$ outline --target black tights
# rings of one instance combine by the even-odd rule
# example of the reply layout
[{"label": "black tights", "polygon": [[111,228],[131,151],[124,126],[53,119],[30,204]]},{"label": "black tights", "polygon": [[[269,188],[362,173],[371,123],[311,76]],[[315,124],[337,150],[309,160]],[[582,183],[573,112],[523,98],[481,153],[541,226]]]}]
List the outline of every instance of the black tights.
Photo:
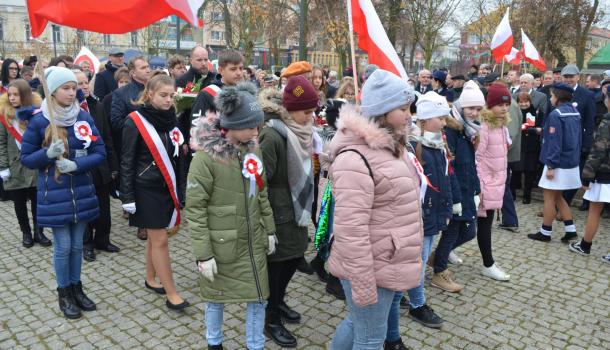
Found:
[{"label": "black tights", "polygon": [[490,267],[494,264],[494,260],[492,254],[492,247],[491,232],[494,219],[495,210],[486,210],[487,217],[477,217],[477,239],[479,247],[483,261],[485,267]]},{"label": "black tights", "polygon": [[268,262],[268,269],[270,293],[267,309],[275,312],[279,306],[284,303],[284,298],[288,284],[296,271],[297,266],[302,257],[282,261]]},{"label": "black tights", "polygon": [[30,188],[18,189],[9,191],[10,197],[14,203],[14,208],[15,212],[21,231],[27,233],[32,233],[32,229],[29,222],[27,203],[29,199],[31,203],[32,218],[34,226],[36,226],[36,222],[37,190],[34,186]]}]

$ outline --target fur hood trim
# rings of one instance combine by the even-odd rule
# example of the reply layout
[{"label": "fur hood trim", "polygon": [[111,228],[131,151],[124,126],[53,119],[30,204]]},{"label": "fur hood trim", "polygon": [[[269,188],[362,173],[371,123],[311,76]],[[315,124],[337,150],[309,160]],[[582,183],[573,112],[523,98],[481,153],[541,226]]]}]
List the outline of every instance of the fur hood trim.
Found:
[{"label": "fur hood trim", "polygon": [[[221,133],[220,120],[216,113],[210,111],[204,116],[193,121],[193,127],[191,128],[190,147],[196,151],[203,151],[209,155],[214,159],[219,161],[226,162],[237,156],[238,152],[240,151],[240,147],[229,142]],[[258,142],[252,139],[246,146],[248,152],[254,152],[258,147]]]},{"label": "fur hood trim", "polygon": [[457,120],[452,116],[446,118],[446,126],[451,129],[459,131],[463,131],[464,130],[464,126]]},{"label": "fur hood trim", "polygon": [[[278,116],[281,119],[285,121],[291,119],[289,112],[282,106],[283,100],[282,98],[283,94],[281,91],[274,89],[264,89],[260,91],[258,99],[263,112],[267,115],[270,114]],[[265,118],[266,122],[269,118],[266,116]]]},{"label": "fur hood trim", "polygon": [[482,109],[480,117],[481,121],[485,122],[493,129],[503,126],[507,126],[510,122],[511,120],[509,116],[509,113],[507,113],[506,117],[502,120],[494,117],[493,113],[492,111],[487,109]]}]

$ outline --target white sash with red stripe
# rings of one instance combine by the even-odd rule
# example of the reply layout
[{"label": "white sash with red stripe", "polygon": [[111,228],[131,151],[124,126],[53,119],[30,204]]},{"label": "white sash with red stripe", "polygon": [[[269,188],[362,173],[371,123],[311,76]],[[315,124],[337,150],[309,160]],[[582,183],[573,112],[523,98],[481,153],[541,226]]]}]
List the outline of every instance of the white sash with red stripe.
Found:
[{"label": "white sash with red stripe", "polygon": [[179,225],[180,223],[180,206],[177,195],[177,185],[176,176],[168,153],[162,141],[153,125],[148,122],[145,117],[136,111],[129,114],[146,144],[162,174],[168,188],[174,204],[174,211],[170,222],[167,228],[170,229]]},{"label": "white sash with red stripe", "polygon": [[1,115],[0,116],[0,121],[6,129],[14,138],[17,146],[19,150],[21,150],[21,146],[23,133],[20,129],[18,123],[16,119],[13,120],[12,125],[9,125],[5,117]]}]

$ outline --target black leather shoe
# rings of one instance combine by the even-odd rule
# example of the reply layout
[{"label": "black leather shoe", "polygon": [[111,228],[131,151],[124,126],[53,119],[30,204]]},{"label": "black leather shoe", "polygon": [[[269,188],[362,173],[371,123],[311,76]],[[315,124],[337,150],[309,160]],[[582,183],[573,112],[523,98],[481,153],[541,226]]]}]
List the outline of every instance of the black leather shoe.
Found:
[{"label": "black leather shoe", "polygon": [[301,315],[297,312],[291,309],[287,304],[283,303],[278,306],[278,307],[280,315],[285,322],[290,323],[299,323],[301,319]]},{"label": "black leather shoe", "polygon": [[31,232],[23,232],[22,239],[22,245],[26,248],[31,248],[34,244],[34,243]]},{"label": "black leather shoe", "polygon": [[74,299],[79,308],[85,311],[92,311],[96,310],[96,304],[85,295],[82,288],[82,282],[77,282],[79,283],[71,285]]},{"label": "black leather shoe", "polygon": [[111,243],[109,243],[105,245],[96,245],[95,247],[96,249],[111,253],[115,253],[120,252],[120,248],[116,246]]},{"label": "black leather shoe", "polygon": [[300,259],[298,264],[297,266],[297,270],[301,272],[309,275],[313,275],[314,271],[310,265],[305,259],[304,257]]},{"label": "black leather shoe", "polygon": [[208,350],[224,350],[222,344],[216,345],[209,345],[208,343]]},{"label": "black leather shoe", "polygon": [[80,308],[77,305],[73,296],[72,290],[71,286],[63,288],[57,288],[59,305],[60,309],[63,313],[66,318],[71,319],[79,319],[82,315]]},{"label": "black leather shoe", "polygon": [[190,306],[190,303],[187,301],[185,299],[182,303],[178,304],[173,304],[168,300],[166,300],[166,305],[169,309],[174,310],[182,310],[189,306]]},{"label": "black leather shoe", "polygon": [[572,240],[574,240],[578,238],[578,236],[576,232],[566,232],[564,236],[561,238],[561,242],[566,243],[568,243]]},{"label": "black leather shoe", "polygon": [[96,256],[93,247],[90,247],[88,246],[83,249],[83,258],[85,261],[92,262],[96,260]]},{"label": "black leather shoe", "polygon": [[326,292],[334,296],[338,299],[340,300],[344,300],[346,299],[343,288],[338,279],[330,274],[329,273],[329,278],[325,288]]},{"label": "black leather shoe", "polygon": [[47,247],[52,245],[52,242],[45,236],[43,232],[43,228],[39,228],[35,227],[33,239],[35,243],[37,243],[42,246]]},{"label": "black leather shoe", "polygon": [[283,348],[295,348],[297,345],[297,341],[295,337],[285,328],[281,322],[277,323],[266,323],[264,330],[265,335],[271,339],[276,344]]},{"label": "black leather shoe", "polygon": [[316,256],[309,264],[318,276],[319,280],[323,282],[327,282],[328,280],[328,273],[325,269],[324,266],[324,261],[318,256]]},{"label": "black leather shoe", "polygon": [[145,279],[145,286],[146,288],[151,290],[157,293],[158,294],[165,295],[166,293],[165,289],[162,287],[152,287]]}]

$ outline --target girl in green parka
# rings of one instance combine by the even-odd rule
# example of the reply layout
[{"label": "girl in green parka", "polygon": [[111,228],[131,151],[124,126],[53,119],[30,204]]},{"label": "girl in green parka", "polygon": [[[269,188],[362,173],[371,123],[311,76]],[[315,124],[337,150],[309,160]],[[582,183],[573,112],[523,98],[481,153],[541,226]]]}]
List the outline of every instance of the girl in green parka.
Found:
[{"label": "girl in green parka", "polygon": [[234,87],[225,88],[216,98],[215,102],[219,115],[209,113],[204,117],[195,120],[191,133],[191,148],[196,151],[190,167],[187,184],[185,213],[189,226],[189,233],[198,267],[202,275],[199,279],[200,291],[205,304],[206,335],[209,349],[222,349],[223,336],[222,329],[224,303],[247,302],[246,329],[246,344],[248,349],[263,349],[265,341],[263,331],[264,327],[266,300],[269,296],[267,264],[267,255],[274,252],[276,243],[273,213],[268,200],[263,164],[257,142],[258,130],[264,119],[262,110],[256,99],[256,89],[252,83],[241,83]]}]

